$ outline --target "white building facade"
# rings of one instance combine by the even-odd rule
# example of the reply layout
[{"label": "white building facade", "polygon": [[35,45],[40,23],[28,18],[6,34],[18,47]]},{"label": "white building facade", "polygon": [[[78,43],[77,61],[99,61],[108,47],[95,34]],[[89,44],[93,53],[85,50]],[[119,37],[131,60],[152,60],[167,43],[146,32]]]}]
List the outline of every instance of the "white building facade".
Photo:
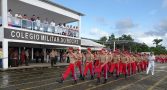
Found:
[{"label": "white building facade", "polygon": [[[9,51],[9,47],[27,48],[25,47],[31,48],[32,55],[34,53],[33,49],[38,47],[42,48],[45,53],[47,48],[62,48],[73,47],[80,48],[81,40],[80,36],[81,24],[81,18],[83,14],[65,7],[52,2],[47,0],[0,0],[0,6],[1,4],[0,11],[0,25],[1,23],[0,30],[0,47],[1,47],[3,51],[2,68],[4,69],[8,69]],[[35,20],[33,20],[33,15],[35,18]],[[20,48],[18,52],[21,52]],[[37,20],[37,16],[38,18],[40,20]],[[33,55],[32,56],[31,58],[33,59]]]}]

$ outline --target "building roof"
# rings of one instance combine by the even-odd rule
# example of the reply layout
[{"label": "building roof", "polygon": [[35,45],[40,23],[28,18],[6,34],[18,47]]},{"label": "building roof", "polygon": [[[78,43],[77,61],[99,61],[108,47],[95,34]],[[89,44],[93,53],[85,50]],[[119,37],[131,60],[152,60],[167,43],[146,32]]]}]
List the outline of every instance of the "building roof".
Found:
[{"label": "building roof", "polygon": [[58,4],[50,0],[39,0],[41,1],[52,5],[63,9],[71,12],[81,16],[83,16],[85,15],[81,13],[71,9]]},{"label": "building roof", "polygon": [[83,39],[82,37],[81,42],[81,46],[88,47],[101,47],[99,48],[104,47],[106,47],[104,45],[100,44],[88,39]]},{"label": "building roof", "polygon": [[108,41],[104,43],[107,44],[114,44],[115,41],[115,44],[141,44],[142,46],[142,43],[139,43],[132,40],[111,40],[113,41]]}]

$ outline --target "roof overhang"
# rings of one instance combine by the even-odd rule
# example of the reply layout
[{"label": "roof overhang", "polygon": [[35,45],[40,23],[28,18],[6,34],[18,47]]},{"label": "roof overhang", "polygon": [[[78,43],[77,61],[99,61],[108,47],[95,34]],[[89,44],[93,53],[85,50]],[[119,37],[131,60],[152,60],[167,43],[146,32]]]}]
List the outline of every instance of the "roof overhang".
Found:
[{"label": "roof overhang", "polygon": [[71,9],[63,6],[54,2],[50,0],[40,0],[40,1],[56,6],[54,7],[58,7],[71,12],[81,16],[84,16],[84,14]]}]

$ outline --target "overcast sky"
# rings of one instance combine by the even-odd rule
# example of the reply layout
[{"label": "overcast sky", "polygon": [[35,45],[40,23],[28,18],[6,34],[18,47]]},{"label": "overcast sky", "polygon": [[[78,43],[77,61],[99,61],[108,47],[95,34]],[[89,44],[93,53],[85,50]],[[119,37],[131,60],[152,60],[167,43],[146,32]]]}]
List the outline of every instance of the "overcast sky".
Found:
[{"label": "overcast sky", "polygon": [[103,36],[108,36],[112,34],[113,33],[117,36],[119,36],[123,34],[131,34],[134,39],[139,42],[143,42],[150,46],[152,46],[152,42],[154,38],[160,38],[164,39],[163,43],[161,43],[167,47],[167,0],[51,0],[55,2],[62,5],[80,12],[85,14],[85,15],[82,19],[82,25],[81,36],[87,38],[98,39]]}]

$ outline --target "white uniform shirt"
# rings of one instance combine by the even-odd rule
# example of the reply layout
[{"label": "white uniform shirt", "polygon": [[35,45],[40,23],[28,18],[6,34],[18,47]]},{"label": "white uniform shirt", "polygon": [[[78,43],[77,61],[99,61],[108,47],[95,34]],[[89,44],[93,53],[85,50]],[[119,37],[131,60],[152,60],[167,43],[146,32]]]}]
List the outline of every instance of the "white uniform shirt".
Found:
[{"label": "white uniform shirt", "polygon": [[151,57],[151,54],[148,58],[149,62],[151,62],[155,61],[155,56],[153,54]]}]

